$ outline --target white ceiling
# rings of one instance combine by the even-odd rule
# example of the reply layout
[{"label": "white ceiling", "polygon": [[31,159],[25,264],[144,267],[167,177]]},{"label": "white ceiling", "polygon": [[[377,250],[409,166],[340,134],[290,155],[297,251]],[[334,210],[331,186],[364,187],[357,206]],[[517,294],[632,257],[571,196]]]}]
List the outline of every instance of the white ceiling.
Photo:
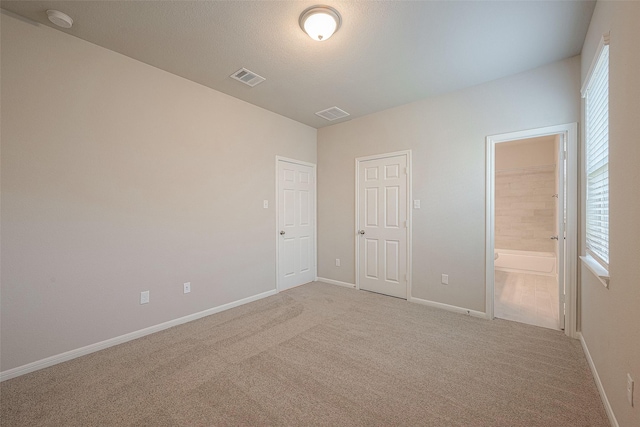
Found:
[{"label": "white ceiling", "polygon": [[[1,1],[2,8],[49,26],[45,10],[55,8],[74,18],[74,26],[65,32],[311,126],[318,128],[438,94],[464,88],[531,69],[579,54],[595,4],[591,1],[333,1],[326,3],[339,10],[343,19],[342,27],[334,36],[323,42],[312,41],[299,27],[298,18],[303,9],[318,3],[311,1]],[[265,77],[266,81],[253,88],[244,85],[228,76],[243,67]],[[350,113],[351,117],[329,122],[313,113],[336,105]]]}]

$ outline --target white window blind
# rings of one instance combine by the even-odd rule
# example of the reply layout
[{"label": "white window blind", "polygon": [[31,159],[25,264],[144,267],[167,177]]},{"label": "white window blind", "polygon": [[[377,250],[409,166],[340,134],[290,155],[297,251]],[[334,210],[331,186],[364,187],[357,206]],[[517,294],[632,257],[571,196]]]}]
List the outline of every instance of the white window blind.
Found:
[{"label": "white window blind", "polygon": [[609,261],[609,176],[608,172],[609,118],[608,96],[609,88],[609,48],[606,43],[600,52],[587,85],[585,95],[585,117],[586,139],[585,149],[586,165],[586,247],[591,255],[608,265]]}]

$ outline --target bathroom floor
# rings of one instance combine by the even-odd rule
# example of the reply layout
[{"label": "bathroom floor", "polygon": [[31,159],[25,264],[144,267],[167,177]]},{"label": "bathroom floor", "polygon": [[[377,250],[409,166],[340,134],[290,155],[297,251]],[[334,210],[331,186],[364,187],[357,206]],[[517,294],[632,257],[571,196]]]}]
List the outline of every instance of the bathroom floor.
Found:
[{"label": "bathroom floor", "polygon": [[559,330],[558,311],[558,285],[556,277],[531,274],[505,272],[495,270],[495,290],[494,315],[498,318]]}]

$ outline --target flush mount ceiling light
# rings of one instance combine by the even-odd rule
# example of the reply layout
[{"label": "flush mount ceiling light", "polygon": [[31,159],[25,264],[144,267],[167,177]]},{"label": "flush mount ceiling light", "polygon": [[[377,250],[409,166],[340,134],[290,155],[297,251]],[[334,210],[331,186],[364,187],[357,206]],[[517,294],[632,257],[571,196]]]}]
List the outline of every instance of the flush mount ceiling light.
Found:
[{"label": "flush mount ceiling light", "polygon": [[300,27],[313,39],[319,41],[323,41],[328,39],[340,28],[342,19],[338,11],[332,7],[321,5],[316,5],[304,10],[300,16],[299,21]]},{"label": "flush mount ceiling light", "polygon": [[64,13],[56,10],[47,10],[48,19],[54,24],[60,27],[68,29],[72,27],[73,23],[73,19]]}]

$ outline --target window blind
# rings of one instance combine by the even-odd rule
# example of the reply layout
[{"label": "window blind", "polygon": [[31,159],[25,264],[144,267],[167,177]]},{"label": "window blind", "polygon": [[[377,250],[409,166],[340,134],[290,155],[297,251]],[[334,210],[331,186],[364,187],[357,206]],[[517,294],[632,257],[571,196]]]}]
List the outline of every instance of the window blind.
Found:
[{"label": "window blind", "polygon": [[608,156],[609,134],[609,113],[608,103],[609,81],[609,48],[606,44],[601,52],[588,84],[585,96],[586,162],[586,248],[594,255],[608,265],[609,261],[609,172]]}]

